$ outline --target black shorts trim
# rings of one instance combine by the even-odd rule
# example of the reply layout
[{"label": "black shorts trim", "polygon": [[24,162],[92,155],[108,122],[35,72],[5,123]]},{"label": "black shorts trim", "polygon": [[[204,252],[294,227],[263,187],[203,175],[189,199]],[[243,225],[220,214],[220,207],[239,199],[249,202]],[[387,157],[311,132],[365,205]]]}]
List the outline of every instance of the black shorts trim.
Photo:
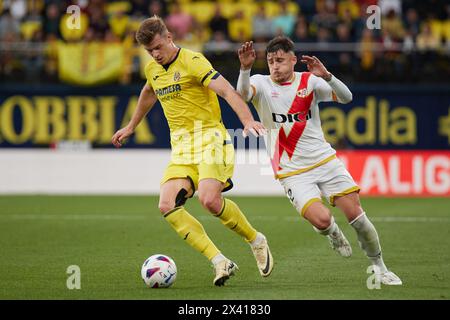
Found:
[{"label": "black shorts trim", "polygon": [[232,189],[234,185],[231,179],[229,178],[228,177],[227,181],[229,184],[229,185],[225,187],[222,191],[222,193],[226,192]]}]

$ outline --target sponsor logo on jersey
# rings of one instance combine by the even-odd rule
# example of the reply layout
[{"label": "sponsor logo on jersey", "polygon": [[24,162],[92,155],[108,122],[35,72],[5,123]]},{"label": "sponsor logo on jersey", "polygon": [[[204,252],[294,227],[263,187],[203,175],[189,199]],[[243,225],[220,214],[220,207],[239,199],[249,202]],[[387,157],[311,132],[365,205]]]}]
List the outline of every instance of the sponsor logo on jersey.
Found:
[{"label": "sponsor logo on jersey", "polygon": [[307,88],[302,88],[304,89],[299,89],[301,90],[297,91],[297,96],[301,98],[304,98],[308,96],[308,92]]},{"label": "sponsor logo on jersey", "polygon": [[304,122],[308,120],[312,117],[311,111],[310,109],[307,113],[305,112],[300,112],[293,114],[284,114],[272,113],[272,118],[273,122],[278,123],[284,123],[288,122],[289,123],[300,122]]},{"label": "sponsor logo on jersey", "polygon": [[155,94],[159,97],[176,92],[182,91],[181,90],[181,86],[180,84],[176,84],[174,85],[170,85],[166,87],[158,89],[155,90]]}]

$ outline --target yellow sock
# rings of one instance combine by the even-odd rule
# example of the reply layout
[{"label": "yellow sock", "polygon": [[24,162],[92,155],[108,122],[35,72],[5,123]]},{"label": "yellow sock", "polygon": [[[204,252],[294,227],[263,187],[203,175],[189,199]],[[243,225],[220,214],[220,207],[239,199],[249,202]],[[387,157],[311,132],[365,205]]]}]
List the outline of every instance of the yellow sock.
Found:
[{"label": "yellow sock", "polygon": [[191,215],[182,207],[178,207],[164,214],[164,217],[180,236],[192,247],[204,255],[210,260],[220,252],[208,236],[200,222]]},{"label": "yellow sock", "polygon": [[234,231],[245,238],[249,242],[253,241],[257,237],[257,232],[251,225],[245,216],[236,204],[232,201],[228,199],[224,199],[222,209],[220,213],[217,216],[225,226]]}]

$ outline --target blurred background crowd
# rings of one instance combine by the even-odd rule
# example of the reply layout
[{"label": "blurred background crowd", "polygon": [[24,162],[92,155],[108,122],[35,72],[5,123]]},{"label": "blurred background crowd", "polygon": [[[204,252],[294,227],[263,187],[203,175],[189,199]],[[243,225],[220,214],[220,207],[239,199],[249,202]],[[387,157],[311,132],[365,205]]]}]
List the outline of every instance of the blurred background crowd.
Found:
[{"label": "blurred background crowd", "polygon": [[[254,68],[255,72],[268,72],[264,55],[265,43],[276,35],[283,34],[293,38],[298,54],[313,54],[322,59],[328,68],[344,80],[351,82],[359,81],[372,83],[401,82],[409,83],[424,82],[450,82],[450,2],[446,0],[300,0],[259,1],[255,0],[236,1],[230,0],[208,1],[181,0],[175,1],[143,0],[121,1],[90,0],[66,1],[38,0],[0,0],[0,76],[2,80],[31,83],[48,82],[57,82],[61,80],[61,46],[96,44],[96,55],[89,51],[80,51],[81,57],[92,56],[92,60],[80,58],[78,64],[75,55],[68,59],[70,68],[83,70],[88,63],[105,64],[97,55],[105,45],[120,48],[120,74],[113,82],[125,84],[142,83],[142,67],[149,57],[135,43],[134,34],[142,20],[155,14],[161,16],[174,36],[176,45],[203,52],[220,72],[231,81],[235,81],[239,66],[236,51],[242,42],[252,40],[256,43],[258,58]],[[81,10],[79,29],[70,29],[66,21],[73,18],[66,10],[71,5],[77,5]],[[377,5],[381,15],[380,28],[371,29],[367,27],[368,18],[375,26],[378,20],[371,15],[377,11],[366,10],[372,5]]]}]

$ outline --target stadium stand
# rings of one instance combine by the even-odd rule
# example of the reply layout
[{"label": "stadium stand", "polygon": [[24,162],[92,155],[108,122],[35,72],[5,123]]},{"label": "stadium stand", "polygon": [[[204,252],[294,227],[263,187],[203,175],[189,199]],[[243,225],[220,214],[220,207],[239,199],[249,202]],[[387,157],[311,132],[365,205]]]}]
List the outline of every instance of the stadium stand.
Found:
[{"label": "stadium stand", "polygon": [[[135,31],[143,19],[155,14],[162,16],[173,33],[178,45],[201,51],[213,61],[218,70],[231,80],[235,80],[237,66],[236,51],[241,41],[254,40],[259,54],[254,72],[265,72],[264,43],[277,34],[289,35],[295,42],[298,52],[316,55],[326,60],[328,67],[345,80],[382,83],[389,82],[450,82],[450,6],[446,0],[346,0],[258,1],[254,0],[236,1],[229,0],[209,1],[180,0],[176,1],[142,0],[122,1],[89,0],[67,1],[37,0],[0,0],[0,75],[4,80],[30,83],[49,82],[68,82],[79,84],[119,83],[126,84],[142,82],[142,66],[149,59],[138,47],[134,38]],[[87,70],[103,70],[115,59],[121,62],[103,78],[91,79],[89,83],[78,82],[77,77],[67,77],[67,67],[81,74]],[[372,5],[378,5],[381,10],[381,28],[372,30],[366,28],[367,19],[373,12],[366,9]],[[69,5],[77,5],[81,10],[79,28],[75,29],[68,28],[73,17],[65,11]],[[64,65],[64,55],[69,49],[77,52],[80,57],[89,53],[89,59],[69,59],[69,67]]]}]

